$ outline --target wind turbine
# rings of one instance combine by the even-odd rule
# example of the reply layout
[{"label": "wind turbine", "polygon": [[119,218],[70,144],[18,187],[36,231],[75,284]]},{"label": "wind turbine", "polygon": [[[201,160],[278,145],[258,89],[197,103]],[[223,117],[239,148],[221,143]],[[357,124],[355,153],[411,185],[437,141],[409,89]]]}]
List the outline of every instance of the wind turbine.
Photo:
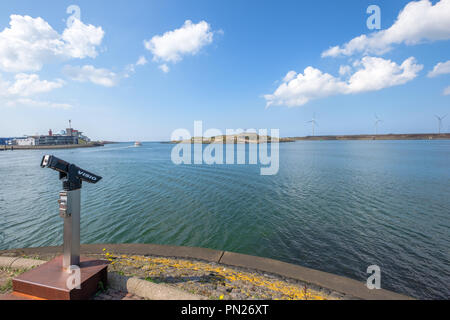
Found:
[{"label": "wind turbine", "polygon": [[312,136],[316,135],[315,134],[315,127],[317,124],[316,120],[315,119],[315,114],[314,112],[313,119],[309,121],[307,121],[307,123],[311,123],[312,125]]},{"label": "wind turbine", "polygon": [[445,115],[441,117],[440,117],[436,115],[435,116],[438,120],[438,134],[442,133],[441,132],[442,121],[447,115],[447,114]]},{"label": "wind turbine", "polygon": [[382,120],[375,114],[375,120],[376,118],[375,123],[376,136],[377,134],[378,136],[378,127],[379,123],[383,122],[383,120]]}]

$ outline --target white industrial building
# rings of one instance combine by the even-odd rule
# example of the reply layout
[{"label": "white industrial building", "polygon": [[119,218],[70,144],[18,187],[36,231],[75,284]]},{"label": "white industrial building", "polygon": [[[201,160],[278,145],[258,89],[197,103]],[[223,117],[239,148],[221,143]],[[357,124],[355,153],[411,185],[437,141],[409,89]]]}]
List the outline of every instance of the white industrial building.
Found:
[{"label": "white industrial building", "polygon": [[21,138],[15,139],[14,138],[13,143],[19,146],[34,146],[36,145],[36,141],[35,138],[31,137],[26,137],[28,138]]},{"label": "white industrial building", "polygon": [[67,145],[78,144],[78,138],[74,136],[58,135],[49,135],[47,136],[37,136],[15,139],[14,138],[13,143],[20,146],[37,146],[58,145]]},{"label": "white industrial building", "polygon": [[41,135],[29,136],[18,138],[14,138],[10,140],[13,145],[24,146],[39,146],[62,145],[70,145],[88,142],[91,140],[80,131],[72,128],[71,126],[71,122],[69,119],[69,128],[59,134],[54,134],[50,128],[48,135]]}]

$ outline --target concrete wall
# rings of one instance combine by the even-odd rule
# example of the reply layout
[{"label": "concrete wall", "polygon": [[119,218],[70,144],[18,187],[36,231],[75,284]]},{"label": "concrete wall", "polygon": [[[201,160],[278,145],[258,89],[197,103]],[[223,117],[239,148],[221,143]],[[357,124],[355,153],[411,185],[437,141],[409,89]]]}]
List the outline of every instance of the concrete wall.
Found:
[{"label": "concrete wall", "polygon": [[[205,248],[172,246],[152,244],[86,244],[81,246],[81,254],[104,254],[104,248],[109,252],[117,254],[158,256],[179,258],[200,260],[252,270],[257,270],[275,274],[309,283],[351,296],[357,299],[376,300],[406,300],[413,299],[407,296],[383,289],[378,289],[371,290],[367,288],[365,282],[359,281],[329,273],[271,259],[224,251]],[[10,255],[14,256],[27,255],[43,255],[58,254],[62,253],[62,247],[43,247],[41,248],[29,248],[0,251],[0,256]]]}]

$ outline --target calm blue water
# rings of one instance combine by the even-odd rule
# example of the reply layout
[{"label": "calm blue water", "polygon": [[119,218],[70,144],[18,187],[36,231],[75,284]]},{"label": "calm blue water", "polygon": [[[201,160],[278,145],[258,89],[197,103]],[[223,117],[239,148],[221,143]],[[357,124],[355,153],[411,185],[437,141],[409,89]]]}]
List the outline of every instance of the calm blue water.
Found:
[{"label": "calm blue water", "polygon": [[[136,149],[129,143],[111,145],[101,148],[55,151],[51,153],[105,178],[97,185],[84,185],[82,192],[82,243],[153,243],[207,247],[273,258],[353,278],[366,282],[366,268],[373,263],[381,267],[383,288],[419,298],[450,298],[450,141],[330,141],[326,142],[301,142],[280,144],[280,170],[277,176],[260,176],[259,166],[243,165],[187,165],[175,166],[170,160],[171,144],[147,143]],[[62,221],[59,217],[57,199],[61,186],[56,172],[38,167],[42,156],[49,150],[0,152],[0,249],[56,245],[62,244]]]}]

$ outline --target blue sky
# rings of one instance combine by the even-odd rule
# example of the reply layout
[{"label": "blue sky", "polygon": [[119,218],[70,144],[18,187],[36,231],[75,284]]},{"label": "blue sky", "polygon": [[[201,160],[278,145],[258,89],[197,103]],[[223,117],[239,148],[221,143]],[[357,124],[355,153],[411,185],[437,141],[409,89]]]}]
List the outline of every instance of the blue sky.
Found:
[{"label": "blue sky", "polygon": [[[205,128],[279,128],[281,136],[302,136],[311,134],[311,126],[306,123],[315,113],[318,135],[374,133],[375,113],[384,121],[379,128],[379,133],[404,133],[437,132],[437,121],[434,115],[450,114],[450,95],[443,94],[450,85],[450,75],[444,62],[450,61],[450,11],[439,10],[444,23],[433,17],[432,7],[440,1],[431,1],[429,16],[426,10],[407,9],[413,21],[431,20],[423,26],[403,24],[363,44],[359,50],[344,45],[358,36],[387,30],[395,23],[400,12],[410,1],[166,1],[1,1],[0,6],[0,33],[10,27],[11,15],[18,15],[23,24],[11,37],[0,37],[0,81],[0,136],[18,136],[64,129],[70,118],[74,126],[92,138],[122,141],[168,140],[173,130],[183,127],[193,131],[193,120],[202,120]],[[68,5],[78,5],[81,11],[81,24],[74,34],[79,36],[59,43],[58,52],[25,47],[11,48],[18,43],[13,37],[25,33],[27,41],[35,45],[44,34],[37,26],[47,23],[59,38],[67,27]],[[171,40],[167,32],[182,29],[188,19],[199,31],[198,46],[180,43],[190,34]],[[381,8],[381,30],[368,30],[366,8],[373,3]],[[367,73],[355,74],[370,67],[383,68],[384,72],[395,72],[377,84],[367,80]],[[324,55],[329,48],[338,46],[342,54]],[[444,120],[443,130],[450,131],[450,116]],[[340,66],[352,66],[348,73],[339,74]],[[313,79],[306,75],[308,66],[317,73]],[[433,77],[427,76],[438,63],[442,63]],[[296,71],[292,79],[282,82],[289,71]],[[140,57],[145,57],[147,64],[135,65]],[[8,57],[14,64],[1,63],[2,57]],[[91,35],[93,43],[79,44],[86,39]],[[150,41],[153,51],[145,47],[144,41]],[[448,0],[441,0],[441,4],[449,8]],[[160,65],[167,65],[168,73],[161,70]],[[24,15],[41,21],[25,20]],[[23,58],[14,57],[21,49]],[[164,38],[159,45],[155,36]],[[411,57],[408,66],[401,64]],[[203,21],[207,29],[199,30]],[[85,50],[82,55],[73,48]],[[96,72],[101,79],[91,77]],[[133,63],[135,72],[129,71]],[[20,59],[27,59],[28,65]]]}]

